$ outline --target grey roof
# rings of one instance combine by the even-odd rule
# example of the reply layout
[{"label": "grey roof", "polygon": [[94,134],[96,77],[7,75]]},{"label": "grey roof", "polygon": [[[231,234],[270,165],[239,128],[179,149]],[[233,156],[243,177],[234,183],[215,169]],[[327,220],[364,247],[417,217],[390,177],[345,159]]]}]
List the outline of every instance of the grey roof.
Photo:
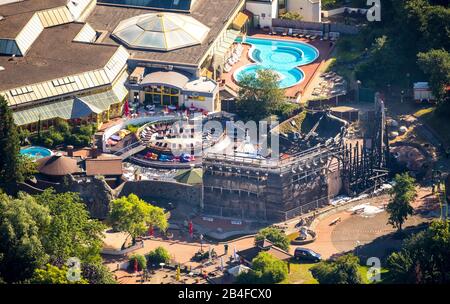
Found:
[{"label": "grey roof", "polygon": [[[210,28],[207,38],[202,44],[166,52],[145,50],[139,50],[129,49],[132,59],[147,61],[151,62],[174,63],[189,65],[198,65],[201,59],[209,48],[211,43],[218,35],[232,14],[244,0],[197,0],[193,6],[189,15]],[[157,11],[140,8],[114,7],[114,6],[97,4],[94,10],[90,15],[87,20],[93,27],[93,29],[106,31],[111,34],[120,22],[126,19],[139,15]],[[102,43],[113,43],[118,44],[119,42],[115,40],[108,34]]]},{"label": "grey roof", "polygon": [[5,70],[0,72],[0,91],[11,88],[32,84],[70,75],[91,71],[97,69],[103,68],[118,49],[117,45],[94,44],[75,42],[73,40],[83,27],[84,23],[78,23],[74,22],[44,29],[43,31],[32,45],[25,57],[16,57],[12,60],[7,56],[0,56],[0,66],[4,66]]},{"label": "grey roof", "polygon": [[26,1],[22,1],[10,3],[8,4],[0,5],[0,16],[4,17],[0,24],[0,38],[15,38],[30,19],[33,16],[34,12],[58,7],[67,5],[68,0],[28,0]]}]

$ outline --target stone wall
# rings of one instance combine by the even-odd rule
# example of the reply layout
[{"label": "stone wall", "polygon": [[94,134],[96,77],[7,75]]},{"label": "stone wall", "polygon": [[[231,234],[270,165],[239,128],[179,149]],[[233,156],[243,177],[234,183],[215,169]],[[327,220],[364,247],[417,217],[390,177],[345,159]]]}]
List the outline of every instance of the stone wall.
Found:
[{"label": "stone wall", "polygon": [[151,197],[164,199],[185,204],[190,204],[193,206],[200,206],[201,194],[201,187],[175,182],[150,180],[146,180],[142,181],[129,181],[120,186],[118,190],[117,197],[123,196],[127,196],[132,193],[133,193],[140,197]]}]

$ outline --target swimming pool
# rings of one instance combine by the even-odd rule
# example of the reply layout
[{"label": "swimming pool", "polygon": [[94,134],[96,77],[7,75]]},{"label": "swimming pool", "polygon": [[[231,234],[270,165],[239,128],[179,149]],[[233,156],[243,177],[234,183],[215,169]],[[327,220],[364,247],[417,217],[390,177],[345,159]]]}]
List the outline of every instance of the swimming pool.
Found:
[{"label": "swimming pool", "polygon": [[32,146],[30,147],[21,149],[20,152],[20,154],[29,156],[34,159],[37,159],[49,156],[53,154],[54,153],[50,150],[46,148],[37,146]]},{"label": "swimming pool", "polygon": [[[235,71],[233,76],[236,81],[239,81],[243,75],[255,73],[260,69],[269,69],[275,71],[280,77],[279,88],[287,88],[293,86],[301,82],[304,78],[304,72],[296,67],[308,64],[316,60],[319,55],[319,51],[314,47],[308,44],[301,42],[259,38],[254,38],[250,37],[245,39],[244,43],[250,44],[249,56],[255,63],[244,66]],[[236,42],[242,42],[242,39],[238,38]]]}]

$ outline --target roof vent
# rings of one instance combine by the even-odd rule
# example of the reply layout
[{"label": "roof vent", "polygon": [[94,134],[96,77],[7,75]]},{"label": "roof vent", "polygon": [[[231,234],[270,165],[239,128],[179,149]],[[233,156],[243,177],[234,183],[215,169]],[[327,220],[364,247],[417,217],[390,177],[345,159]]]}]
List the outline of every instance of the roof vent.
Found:
[{"label": "roof vent", "polygon": [[0,66],[0,71],[4,71],[6,69],[2,66]]},{"label": "roof vent", "polygon": [[5,19],[3,15],[2,17],[0,14],[0,21]]}]

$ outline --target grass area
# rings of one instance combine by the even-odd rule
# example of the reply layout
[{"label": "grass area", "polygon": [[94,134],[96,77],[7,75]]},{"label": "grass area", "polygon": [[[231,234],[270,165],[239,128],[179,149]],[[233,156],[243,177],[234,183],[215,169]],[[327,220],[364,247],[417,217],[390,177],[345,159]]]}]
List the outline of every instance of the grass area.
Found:
[{"label": "grass area", "polygon": [[450,121],[448,117],[435,111],[437,109],[434,107],[429,107],[416,111],[414,114],[414,116],[418,117],[437,133],[441,136],[442,140],[444,140],[447,146],[450,146]]},{"label": "grass area", "polygon": [[293,263],[291,263],[290,266],[291,271],[288,275],[288,276],[285,280],[280,283],[283,284],[318,284],[317,280],[313,277],[309,269],[316,264]]},{"label": "grass area", "polygon": [[[310,268],[317,264],[313,263],[291,263],[290,268],[291,272],[290,272],[285,280],[280,283],[283,284],[318,284],[318,281],[311,275]],[[367,275],[370,266],[359,266],[359,271],[361,275],[364,284],[373,284],[386,283],[386,279],[388,270],[384,268],[381,269],[381,282],[370,282]]]}]

